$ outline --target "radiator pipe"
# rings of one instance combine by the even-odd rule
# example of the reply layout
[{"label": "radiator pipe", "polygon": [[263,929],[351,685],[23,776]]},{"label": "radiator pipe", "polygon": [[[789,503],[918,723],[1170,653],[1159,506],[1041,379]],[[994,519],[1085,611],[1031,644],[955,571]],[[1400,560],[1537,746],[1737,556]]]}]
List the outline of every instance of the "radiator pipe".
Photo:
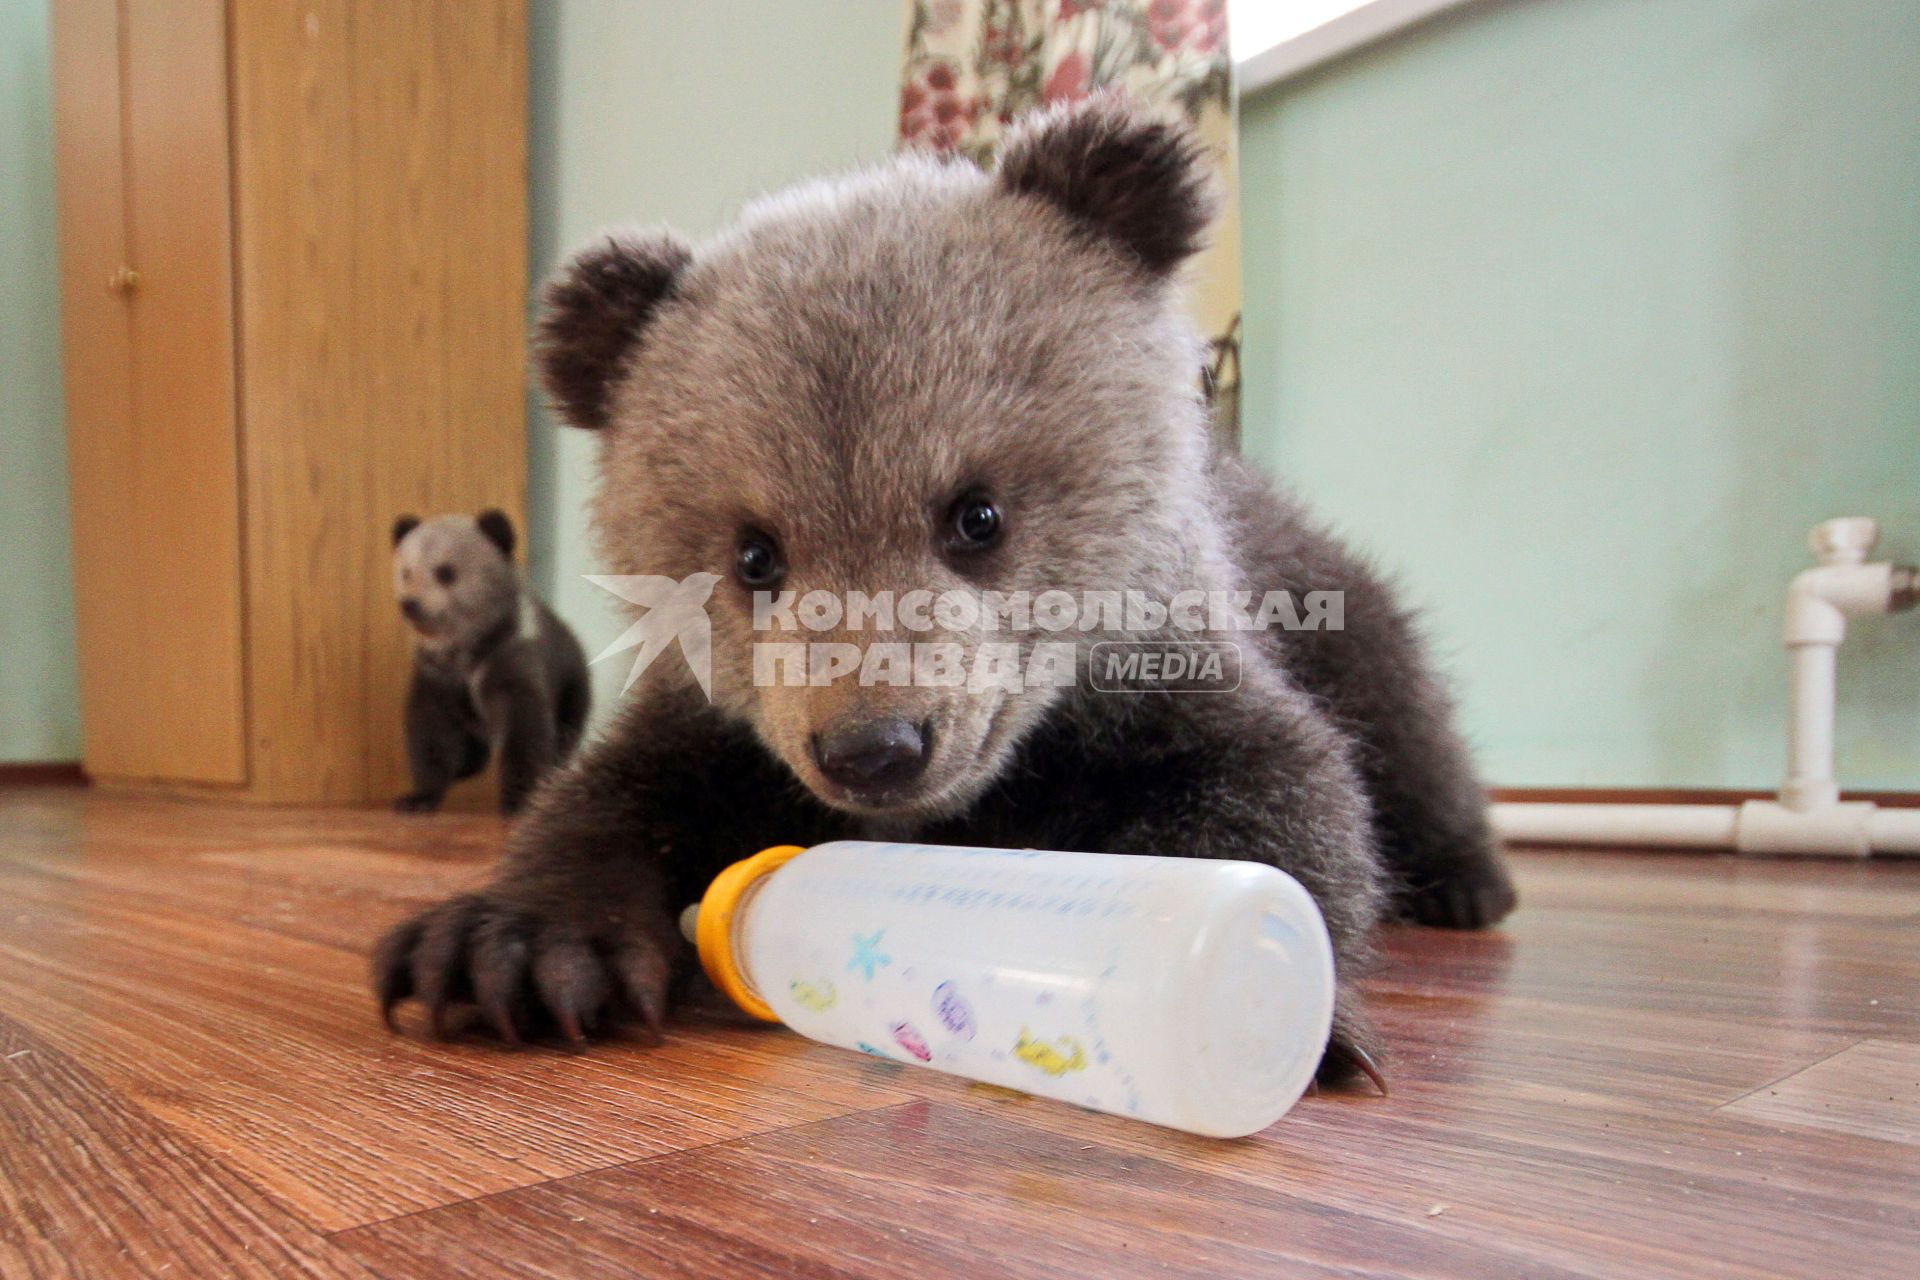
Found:
[{"label": "radiator pipe", "polygon": [[1878,523],[1867,517],[1843,517],[1822,522],[1808,536],[1819,563],[1795,576],[1787,591],[1783,636],[1790,655],[1791,691],[1787,740],[1788,770],[1776,801],[1749,801],[1739,806],[1547,804],[1507,803],[1492,806],[1494,825],[1504,839],[1517,843],[1733,849],[1746,853],[1866,856],[1875,852],[1920,854],[1920,810],[1883,809],[1869,802],[1841,802],[1834,770],[1836,659],[1850,617],[1911,610],[1920,599],[1920,573],[1913,567],[1865,561],[1878,539]]}]

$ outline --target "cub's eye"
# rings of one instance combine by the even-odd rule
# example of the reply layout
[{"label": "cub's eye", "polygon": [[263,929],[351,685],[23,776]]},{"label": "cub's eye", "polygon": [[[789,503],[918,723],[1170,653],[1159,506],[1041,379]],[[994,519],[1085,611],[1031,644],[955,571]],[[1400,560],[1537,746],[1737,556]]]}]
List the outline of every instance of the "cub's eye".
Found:
[{"label": "cub's eye", "polygon": [[784,575],[785,569],[777,544],[769,535],[756,531],[743,534],[736,553],[735,572],[741,583],[754,588],[765,588],[775,585]]},{"label": "cub's eye", "polygon": [[1003,525],[1002,515],[992,498],[983,492],[971,491],[956,500],[949,512],[949,544],[954,550],[971,551],[984,550],[993,546],[1000,538]]},{"label": "cub's eye", "polygon": [[446,564],[441,564],[434,569],[434,578],[441,586],[451,586],[456,579],[457,573],[453,566]]}]

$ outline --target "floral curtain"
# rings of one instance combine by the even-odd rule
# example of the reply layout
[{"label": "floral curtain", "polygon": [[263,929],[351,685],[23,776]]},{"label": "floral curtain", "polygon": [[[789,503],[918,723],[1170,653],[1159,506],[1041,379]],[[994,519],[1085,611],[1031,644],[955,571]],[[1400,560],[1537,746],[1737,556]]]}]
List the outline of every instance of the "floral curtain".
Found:
[{"label": "floral curtain", "polygon": [[962,153],[983,164],[991,161],[1002,127],[1033,107],[1082,98],[1094,90],[1117,85],[1143,101],[1184,112],[1218,160],[1225,205],[1209,247],[1190,270],[1189,307],[1211,346],[1203,381],[1221,439],[1237,442],[1239,415],[1240,297],[1236,119],[1225,0],[908,0],[908,36],[899,125],[901,144]]}]

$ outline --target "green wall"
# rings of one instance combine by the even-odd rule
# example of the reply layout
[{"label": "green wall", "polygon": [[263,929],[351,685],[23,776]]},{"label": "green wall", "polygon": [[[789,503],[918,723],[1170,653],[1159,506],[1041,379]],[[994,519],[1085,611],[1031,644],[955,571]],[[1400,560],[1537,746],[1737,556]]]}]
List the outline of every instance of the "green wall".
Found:
[{"label": "green wall", "polygon": [[[747,199],[805,177],[887,157],[892,147],[904,29],[901,6],[877,0],[769,4],[762,0],[549,1],[535,6],[530,44],[532,188],[531,261],[536,280],[601,227],[664,224],[695,238],[720,228]],[[531,412],[530,502],[534,579],[580,633],[591,657],[623,629],[610,596],[581,578],[594,570],[584,518],[594,451],[590,436],[558,427],[537,404]],[[611,660],[595,668],[598,713],[605,717],[625,676],[625,662]]]},{"label": "green wall", "polygon": [[[1430,611],[1431,632],[1463,690],[1467,725],[1494,783],[1771,787],[1781,774],[1785,660],[1775,638],[1783,585],[1807,560],[1804,529],[1830,514],[1874,514],[1894,557],[1920,557],[1920,4],[1907,0],[1492,0],[1243,103],[1247,448],[1398,574]],[[1920,616],[1860,621],[1842,655],[1840,774],[1851,786],[1920,788]]]},{"label": "green wall", "polygon": [[42,3],[0,4],[0,456],[0,762],[77,759],[79,739],[61,383],[47,11]]},{"label": "green wall", "polygon": [[[1800,531],[1824,515],[1858,511],[1882,517],[1893,554],[1920,558],[1920,7],[1890,0],[1489,0],[1438,24],[1249,99],[1243,113],[1248,448],[1405,579],[1462,687],[1469,727],[1493,780],[1506,784],[1770,786],[1778,775],[1785,664],[1772,638],[1782,584],[1805,560]],[[893,4],[545,0],[533,7],[533,262],[539,274],[601,224],[667,222],[694,236],[714,228],[753,193],[889,152],[900,32]],[[72,758],[78,749],[60,406],[45,9],[27,3],[0,8],[0,504],[0,760]],[[1861,622],[1843,657],[1842,775],[1857,786],[1920,787],[1920,620]],[[594,587],[581,510],[589,485],[592,445],[535,414],[531,442],[534,575],[597,650],[619,626]],[[621,672],[601,667],[603,698]]]}]

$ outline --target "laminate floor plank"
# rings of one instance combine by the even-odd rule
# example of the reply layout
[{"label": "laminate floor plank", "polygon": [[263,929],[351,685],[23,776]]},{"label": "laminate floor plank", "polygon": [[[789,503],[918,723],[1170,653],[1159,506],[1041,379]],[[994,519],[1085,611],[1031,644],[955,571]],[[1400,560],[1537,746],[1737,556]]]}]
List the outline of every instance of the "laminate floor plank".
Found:
[{"label": "laminate floor plank", "polygon": [[104,1276],[279,1276],[369,1280],[374,1274],[273,1204],[226,1165],[141,1111],[65,1055],[28,1035],[13,1021],[0,1015],[0,1274],[11,1280],[84,1280]]},{"label": "laminate floor plank", "polygon": [[629,1275],[954,1276],[1056,1280],[1064,1276],[1286,1276],[1420,1275],[1551,1278],[1567,1274],[1493,1238],[1436,1254],[1432,1232],[1303,1197],[1276,1196],[1246,1181],[1209,1174],[1076,1135],[924,1101],[741,1140],[345,1233],[337,1241],[383,1275],[429,1278],[448,1265],[461,1272],[563,1278]]}]

